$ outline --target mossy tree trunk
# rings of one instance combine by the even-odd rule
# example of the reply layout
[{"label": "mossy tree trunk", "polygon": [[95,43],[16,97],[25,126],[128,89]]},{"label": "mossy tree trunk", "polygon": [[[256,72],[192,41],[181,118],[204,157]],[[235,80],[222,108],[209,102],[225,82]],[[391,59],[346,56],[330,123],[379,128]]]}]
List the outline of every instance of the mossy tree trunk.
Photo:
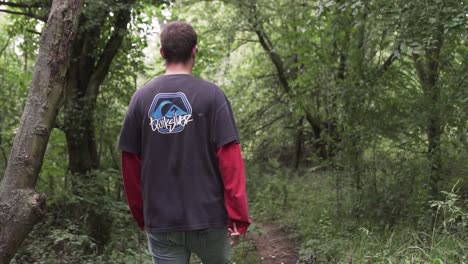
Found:
[{"label": "mossy tree trunk", "polygon": [[62,104],[67,71],[70,58],[70,52],[76,33],[80,14],[83,4],[83,0],[54,0],[51,8],[46,27],[42,35],[39,52],[27,101],[9,158],[7,167],[0,188],[0,264],[9,263],[16,252],[33,227],[44,215],[45,203],[45,195],[35,192],[34,190],[43,161],[45,150],[59,110]]}]

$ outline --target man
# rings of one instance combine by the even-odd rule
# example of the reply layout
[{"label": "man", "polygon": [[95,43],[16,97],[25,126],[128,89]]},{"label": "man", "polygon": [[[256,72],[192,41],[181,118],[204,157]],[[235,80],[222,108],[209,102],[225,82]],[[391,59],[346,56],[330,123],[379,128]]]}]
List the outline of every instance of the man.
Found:
[{"label": "man", "polygon": [[139,227],[146,230],[150,252],[154,263],[188,263],[192,252],[198,255],[204,264],[217,264],[228,263],[230,259],[230,238],[245,234],[250,223],[246,199],[244,170],[237,131],[229,102],[222,91],[214,84],[198,79],[191,75],[197,52],[197,36],[194,30],[188,23],[174,22],[165,26],[160,35],[161,47],[160,52],[165,62],[165,74],[154,79],[136,91],[130,103],[120,136],[119,147],[122,151],[122,171],[125,189],[130,210]]}]

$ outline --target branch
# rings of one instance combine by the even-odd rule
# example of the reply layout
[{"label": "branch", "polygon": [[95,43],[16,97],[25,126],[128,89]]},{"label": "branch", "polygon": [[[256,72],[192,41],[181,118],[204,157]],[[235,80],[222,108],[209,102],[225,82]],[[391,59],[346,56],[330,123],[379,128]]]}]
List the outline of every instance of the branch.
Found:
[{"label": "branch", "polygon": [[0,56],[2,56],[4,51],[6,50],[9,45],[10,41],[11,41],[11,37],[9,37],[6,42],[0,50]]},{"label": "branch", "polygon": [[257,128],[252,131],[248,132],[245,138],[250,138],[251,136],[256,134],[257,132],[269,127],[278,121],[290,115],[289,113],[285,113],[287,114],[283,114],[276,117],[271,120],[270,120],[261,126]]},{"label": "branch", "polygon": [[27,29],[26,31],[31,33],[37,35],[41,36],[41,32],[35,31],[36,30]]},{"label": "branch", "polygon": [[36,8],[45,7],[47,6],[43,4],[45,3],[40,2],[32,3],[27,4],[23,3],[7,2],[3,0],[0,0],[0,5],[3,5],[11,7],[22,8]]},{"label": "branch", "polygon": [[0,147],[4,161],[5,167],[8,166],[8,157],[5,150],[3,146],[0,146]]},{"label": "branch", "polygon": [[[279,103],[284,103],[280,101],[282,100],[276,100],[272,102],[271,102],[268,106],[264,107],[248,117],[248,118],[245,119],[249,120],[259,120],[259,118],[264,116],[267,112]],[[246,126],[247,127],[250,126],[252,122],[246,121],[248,122],[243,122],[243,125],[239,127],[241,129],[239,130],[244,130]],[[253,121],[255,122],[257,121]]]},{"label": "branch", "polygon": [[[294,93],[292,93],[291,88],[288,82],[288,78],[285,73],[286,71],[283,62],[281,58],[274,48],[273,43],[266,34],[258,20],[255,19],[259,17],[258,13],[253,13],[248,19],[252,26],[253,30],[256,34],[263,49],[268,53],[270,58],[276,69],[279,80],[281,85],[285,91],[286,94],[301,105],[306,116],[306,119],[311,126],[314,131],[314,135],[319,138],[320,136],[320,130],[316,129],[320,127],[320,123],[316,115],[315,116],[308,110],[306,106],[300,98],[295,98]],[[251,9],[255,12],[257,11],[255,6]]]},{"label": "branch", "polygon": [[401,53],[401,48],[400,50],[401,44],[402,43],[398,43],[396,46],[396,47],[385,61],[382,65],[378,71],[377,77],[379,77],[383,75],[390,67],[395,60],[400,56],[397,55]]},{"label": "branch", "polygon": [[264,50],[267,51],[277,71],[278,75],[278,77],[282,86],[287,93],[290,93],[290,87],[287,78],[285,74],[285,71],[283,63],[280,57],[274,50],[272,46],[271,42],[264,32],[256,26],[254,30],[257,35],[259,39],[259,41]]},{"label": "branch", "polygon": [[41,20],[39,21],[47,22],[47,17],[41,16],[38,15],[30,12],[24,12],[8,10],[4,9],[0,9],[0,12],[17,15],[22,15],[36,19]]},{"label": "branch", "polygon": [[99,58],[99,60],[91,77],[90,82],[89,91],[86,91],[91,94],[91,99],[97,96],[99,92],[99,88],[102,83],[107,75],[111,65],[121,46],[123,39],[127,32],[127,26],[131,19],[131,10],[136,0],[127,0],[127,8],[121,8],[119,12],[116,15],[116,19],[114,25],[113,24],[114,29],[104,49]]}]

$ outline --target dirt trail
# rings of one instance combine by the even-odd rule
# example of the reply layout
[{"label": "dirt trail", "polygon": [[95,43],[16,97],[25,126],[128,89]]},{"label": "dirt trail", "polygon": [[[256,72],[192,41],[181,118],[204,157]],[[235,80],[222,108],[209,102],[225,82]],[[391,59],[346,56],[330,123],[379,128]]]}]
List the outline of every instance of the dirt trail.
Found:
[{"label": "dirt trail", "polygon": [[259,234],[249,234],[248,239],[252,240],[256,248],[258,253],[262,258],[262,264],[296,264],[298,259],[298,242],[291,238],[289,233],[283,229],[278,226],[274,225],[269,225],[263,224],[258,226],[261,231]]}]

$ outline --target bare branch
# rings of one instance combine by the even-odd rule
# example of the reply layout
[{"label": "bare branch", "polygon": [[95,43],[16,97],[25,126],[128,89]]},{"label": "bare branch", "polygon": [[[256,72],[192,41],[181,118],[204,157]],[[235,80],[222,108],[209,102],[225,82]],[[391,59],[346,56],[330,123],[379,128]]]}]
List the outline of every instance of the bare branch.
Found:
[{"label": "bare branch", "polygon": [[26,31],[40,36],[42,33],[34,30],[28,29]]},{"label": "bare branch", "polygon": [[246,133],[245,138],[249,138],[254,135],[259,131],[263,130],[271,126],[282,119],[290,115],[291,114],[287,113],[275,117],[270,120],[269,120],[262,125],[253,130]]},{"label": "bare branch", "polygon": [[394,61],[398,58],[398,53],[399,55],[401,51],[400,49],[401,43],[397,43],[396,47],[382,65],[379,70],[377,76],[379,77],[383,75],[390,67]]},{"label": "bare branch", "polygon": [[6,50],[10,43],[11,39],[11,37],[9,37],[6,42],[0,50],[0,56],[2,56],[5,50]]},{"label": "bare branch", "polygon": [[0,9],[0,12],[17,15],[22,15],[36,19],[41,20],[39,21],[47,22],[47,17],[38,15],[30,12],[24,12],[9,10],[4,9]]},{"label": "bare branch", "polygon": [[0,0],[0,5],[2,5],[11,7],[22,8],[35,8],[46,7],[45,3],[41,2],[30,3],[26,4],[27,3],[8,2],[3,0]]}]

